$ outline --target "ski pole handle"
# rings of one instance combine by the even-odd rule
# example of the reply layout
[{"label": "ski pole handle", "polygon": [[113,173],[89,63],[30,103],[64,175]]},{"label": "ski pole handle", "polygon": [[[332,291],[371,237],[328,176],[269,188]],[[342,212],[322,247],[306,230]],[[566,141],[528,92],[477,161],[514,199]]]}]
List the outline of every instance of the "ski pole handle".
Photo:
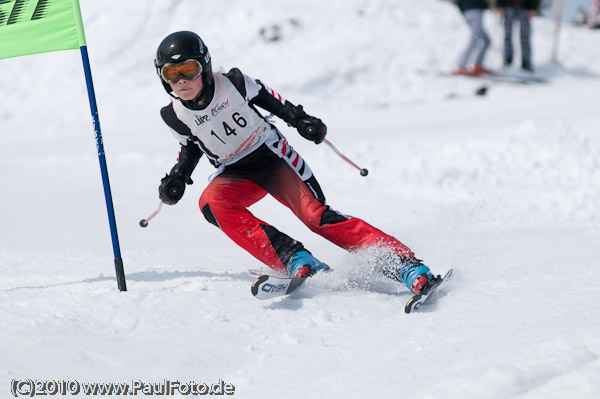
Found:
[{"label": "ski pole handle", "polygon": [[159,213],[161,209],[163,204],[161,200],[158,207],[148,218],[140,220],[139,225],[144,228],[148,226],[148,222],[153,218]]},{"label": "ski pole handle", "polygon": [[361,176],[365,177],[367,176],[369,172],[366,168],[362,168],[357,165],[338,150],[329,140],[325,139],[324,138],[324,143],[328,145],[337,155],[352,166],[360,171]]}]

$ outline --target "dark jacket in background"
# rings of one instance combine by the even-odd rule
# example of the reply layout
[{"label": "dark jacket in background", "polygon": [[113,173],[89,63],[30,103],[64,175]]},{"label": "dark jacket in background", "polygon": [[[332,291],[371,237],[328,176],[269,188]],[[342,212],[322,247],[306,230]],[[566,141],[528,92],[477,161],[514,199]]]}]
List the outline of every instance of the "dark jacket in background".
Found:
[{"label": "dark jacket in background", "polygon": [[462,13],[463,12],[472,9],[486,9],[488,8],[488,4],[487,0],[457,0],[455,1]]},{"label": "dark jacket in background", "polygon": [[537,10],[540,4],[540,0],[496,0],[496,8],[519,8],[527,10]]}]

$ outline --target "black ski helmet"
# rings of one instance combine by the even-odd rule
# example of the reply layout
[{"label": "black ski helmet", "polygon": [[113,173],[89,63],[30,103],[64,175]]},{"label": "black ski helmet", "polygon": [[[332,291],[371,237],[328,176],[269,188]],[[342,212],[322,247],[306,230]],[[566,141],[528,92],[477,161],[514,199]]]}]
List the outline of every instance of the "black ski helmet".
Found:
[{"label": "black ski helmet", "polygon": [[166,91],[171,95],[172,90],[169,84],[164,81],[161,76],[161,69],[165,64],[169,63],[178,64],[190,59],[197,60],[202,67],[202,73],[201,77],[205,89],[212,85],[213,81],[212,73],[211,58],[207,47],[202,40],[196,33],[189,31],[180,31],[168,35],[160,44],[157,50],[156,58],[154,62],[157,72]]}]

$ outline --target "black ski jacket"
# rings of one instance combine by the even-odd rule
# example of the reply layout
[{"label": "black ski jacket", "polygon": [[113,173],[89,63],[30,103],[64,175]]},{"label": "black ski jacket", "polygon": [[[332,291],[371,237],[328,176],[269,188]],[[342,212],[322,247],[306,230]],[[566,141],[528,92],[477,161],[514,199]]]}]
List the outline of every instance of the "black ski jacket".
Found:
[{"label": "black ski jacket", "polygon": [[457,0],[455,1],[462,13],[463,12],[472,9],[486,9],[488,8],[488,4],[487,0]]},{"label": "black ski jacket", "polygon": [[496,0],[496,8],[519,8],[527,10],[537,10],[540,4],[540,0]]}]

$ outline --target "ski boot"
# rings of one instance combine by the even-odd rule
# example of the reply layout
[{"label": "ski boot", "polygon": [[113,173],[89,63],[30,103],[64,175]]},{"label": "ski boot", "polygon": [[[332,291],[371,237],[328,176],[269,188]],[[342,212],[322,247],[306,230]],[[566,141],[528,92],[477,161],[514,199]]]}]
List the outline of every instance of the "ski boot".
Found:
[{"label": "ski boot", "polygon": [[480,64],[475,64],[472,70],[471,69],[471,73],[473,76],[492,75],[496,75],[496,73]]},{"label": "ski boot", "polygon": [[383,274],[387,277],[404,284],[415,294],[426,293],[434,278],[429,268],[423,264],[421,260],[414,258],[399,257],[396,263],[383,268]]},{"label": "ski boot", "polygon": [[303,249],[294,254],[288,264],[287,268],[290,277],[295,278],[307,277],[311,276],[320,270],[329,270],[328,266],[317,259],[309,252]]}]

